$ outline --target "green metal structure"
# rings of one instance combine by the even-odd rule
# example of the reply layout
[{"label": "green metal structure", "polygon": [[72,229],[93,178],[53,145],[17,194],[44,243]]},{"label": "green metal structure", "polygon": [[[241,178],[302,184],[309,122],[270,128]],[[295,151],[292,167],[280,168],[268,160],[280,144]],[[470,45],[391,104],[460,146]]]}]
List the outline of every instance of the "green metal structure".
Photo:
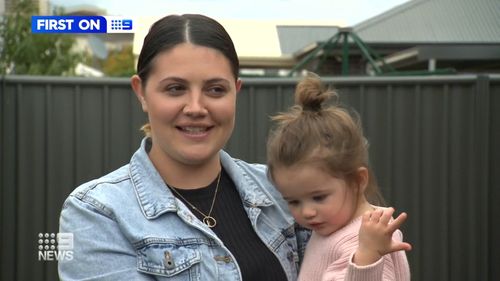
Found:
[{"label": "green metal structure", "polygon": [[366,44],[361,39],[351,28],[341,28],[337,33],[326,41],[322,43],[315,49],[295,65],[287,75],[291,77],[298,71],[304,68],[309,63],[315,59],[320,59],[315,70],[317,71],[324,63],[329,55],[335,49],[341,47],[342,52],[341,55],[342,66],[341,73],[343,77],[349,75],[349,59],[351,42],[360,49],[362,55],[368,62],[377,76],[387,75],[391,76],[418,75],[452,74],[456,72],[454,69],[437,69],[433,71],[424,70],[418,71],[401,71],[397,70],[390,65],[385,63],[385,60]]}]

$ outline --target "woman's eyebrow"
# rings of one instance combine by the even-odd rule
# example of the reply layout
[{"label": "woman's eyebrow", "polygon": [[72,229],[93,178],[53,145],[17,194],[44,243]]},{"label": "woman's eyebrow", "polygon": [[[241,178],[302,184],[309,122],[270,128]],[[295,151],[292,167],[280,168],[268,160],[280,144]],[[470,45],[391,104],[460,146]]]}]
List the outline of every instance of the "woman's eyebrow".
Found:
[{"label": "woman's eyebrow", "polygon": [[162,83],[166,81],[172,80],[176,82],[185,83],[187,83],[187,80],[179,77],[173,76],[168,76],[170,77],[166,77],[160,80],[159,83]]},{"label": "woman's eyebrow", "polygon": [[228,83],[228,84],[230,83],[227,79],[221,78],[211,78],[213,79],[204,80],[204,83]]}]

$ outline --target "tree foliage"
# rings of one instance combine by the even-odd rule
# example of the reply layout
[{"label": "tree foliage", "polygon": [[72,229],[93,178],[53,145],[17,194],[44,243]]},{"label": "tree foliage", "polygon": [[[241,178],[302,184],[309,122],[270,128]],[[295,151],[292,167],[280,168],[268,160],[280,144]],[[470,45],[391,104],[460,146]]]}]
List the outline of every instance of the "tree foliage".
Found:
[{"label": "tree foliage", "polygon": [[129,77],[135,74],[134,61],[134,57],[132,47],[132,45],[130,45],[122,48],[121,50],[111,51],[107,58],[103,63],[103,68],[102,66],[103,71],[107,76],[122,77]]},{"label": "tree foliage", "polygon": [[73,70],[76,64],[82,59],[82,55],[77,54],[71,51],[75,39],[69,35],[56,33],[46,34],[35,34],[31,33],[31,16],[36,15],[37,11],[32,1],[27,0],[13,1],[14,6],[12,10],[8,11],[0,23],[0,73],[5,74],[52,75],[68,75],[73,74]]}]

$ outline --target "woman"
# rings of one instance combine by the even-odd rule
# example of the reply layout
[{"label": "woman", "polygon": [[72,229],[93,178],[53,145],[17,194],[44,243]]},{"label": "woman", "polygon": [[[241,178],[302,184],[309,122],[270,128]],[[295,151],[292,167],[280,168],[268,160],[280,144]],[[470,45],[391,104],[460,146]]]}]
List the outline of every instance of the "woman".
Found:
[{"label": "woman", "polygon": [[59,273],[62,280],[86,279],[117,280],[296,280],[299,262],[310,232],[296,227],[284,201],[267,179],[265,166],[246,163],[232,158],[222,150],[233,130],[235,119],[236,96],[241,87],[241,81],[238,77],[239,63],[231,38],[220,24],[210,18],[199,15],[172,16],[163,17],[153,25],[145,39],[138,61],[137,72],[131,79],[131,85],[149,119],[149,123],[143,127],[146,136],[129,164],[99,179],[83,184],[70,194],[63,207],[60,222],[60,232],[69,232],[74,234],[74,259],[59,262]]}]

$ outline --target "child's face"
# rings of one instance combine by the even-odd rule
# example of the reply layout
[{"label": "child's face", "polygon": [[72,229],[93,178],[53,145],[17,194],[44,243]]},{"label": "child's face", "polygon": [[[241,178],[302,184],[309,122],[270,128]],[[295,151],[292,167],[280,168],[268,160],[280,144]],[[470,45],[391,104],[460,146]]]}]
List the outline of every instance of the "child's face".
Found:
[{"label": "child's face", "polygon": [[283,197],[288,203],[289,208],[296,221],[301,225],[312,230],[321,235],[326,236],[340,229],[350,222],[356,210],[356,194],[354,189],[350,188],[345,180],[335,177],[314,165],[297,165],[290,167],[276,169],[273,174],[274,180]]}]

